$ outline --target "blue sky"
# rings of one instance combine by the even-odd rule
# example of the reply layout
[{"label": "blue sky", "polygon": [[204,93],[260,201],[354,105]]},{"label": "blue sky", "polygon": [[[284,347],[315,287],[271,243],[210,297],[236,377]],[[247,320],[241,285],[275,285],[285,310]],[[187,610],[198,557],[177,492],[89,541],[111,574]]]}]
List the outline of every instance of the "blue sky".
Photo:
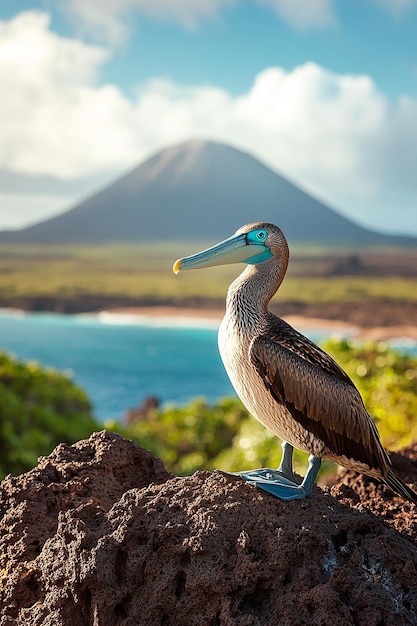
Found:
[{"label": "blue sky", "polygon": [[38,0],[4,0],[0,5],[0,82],[3,95],[0,104],[0,228],[24,226],[64,210],[162,148],[196,136],[225,142],[250,152],[276,170],[354,221],[383,231],[417,233],[417,0],[137,0]]}]

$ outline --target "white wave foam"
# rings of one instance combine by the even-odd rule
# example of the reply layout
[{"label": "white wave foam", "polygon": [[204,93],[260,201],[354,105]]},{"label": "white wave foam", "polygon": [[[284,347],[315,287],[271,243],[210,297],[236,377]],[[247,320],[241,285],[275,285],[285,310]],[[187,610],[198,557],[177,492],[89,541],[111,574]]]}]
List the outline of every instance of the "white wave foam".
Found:
[{"label": "white wave foam", "polygon": [[3,317],[7,317],[20,318],[18,319],[25,317],[26,313],[26,312],[20,309],[8,308],[4,307],[6,308],[0,308],[0,316]]},{"label": "white wave foam", "polygon": [[103,311],[97,314],[98,320],[102,323],[112,325],[134,325],[161,328],[176,328],[180,327],[185,328],[203,328],[216,329],[220,326],[220,321],[207,318],[201,318],[182,316],[155,316],[139,314],[119,313],[114,313],[107,311]]}]

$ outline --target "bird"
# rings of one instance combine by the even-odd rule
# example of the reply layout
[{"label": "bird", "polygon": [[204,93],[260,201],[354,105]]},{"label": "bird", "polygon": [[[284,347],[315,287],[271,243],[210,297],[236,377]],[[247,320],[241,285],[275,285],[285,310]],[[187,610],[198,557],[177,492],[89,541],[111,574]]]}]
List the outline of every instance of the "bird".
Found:
[{"label": "bird", "polygon": [[[348,469],[368,475],[384,483],[394,492],[412,503],[417,505],[417,494],[394,473],[389,456],[383,447],[375,424],[365,407],[360,393],[348,375],[332,357],[282,319],[269,311],[268,305],[283,281],[289,262],[289,246],[281,228],[266,222],[254,222],[241,227],[232,236],[205,250],[177,260],[172,268],[176,275],[181,271],[242,262],[247,266],[227,290],[225,315],[219,327],[218,338],[219,351],[227,373],[236,392],[251,415],[282,440],[282,455],[279,469],[263,468],[231,473],[283,500],[296,500],[311,496],[322,459],[328,459]],[[294,447],[309,454],[307,473],[300,484],[293,471],[292,459]]]}]

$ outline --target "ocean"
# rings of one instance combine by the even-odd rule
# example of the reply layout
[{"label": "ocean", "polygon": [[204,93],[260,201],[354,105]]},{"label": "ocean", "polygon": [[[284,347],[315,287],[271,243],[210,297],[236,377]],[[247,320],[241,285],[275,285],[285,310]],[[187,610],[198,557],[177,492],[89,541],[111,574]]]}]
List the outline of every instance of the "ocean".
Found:
[{"label": "ocean", "polygon": [[[195,397],[204,397],[210,402],[216,402],[220,397],[235,395],[224,369],[217,349],[217,323],[210,322],[143,318],[105,314],[93,315],[62,315],[46,313],[28,313],[4,310],[0,312],[0,349],[27,361],[37,361],[42,365],[70,373],[74,381],[86,391],[93,404],[96,418],[102,421],[109,419],[122,420],[127,409],[137,406],[149,395],[156,396],[162,404],[170,403],[185,404]],[[329,334],[323,331],[309,332],[308,336],[314,341],[319,341]],[[417,354],[416,343],[403,342],[401,349]]]}]

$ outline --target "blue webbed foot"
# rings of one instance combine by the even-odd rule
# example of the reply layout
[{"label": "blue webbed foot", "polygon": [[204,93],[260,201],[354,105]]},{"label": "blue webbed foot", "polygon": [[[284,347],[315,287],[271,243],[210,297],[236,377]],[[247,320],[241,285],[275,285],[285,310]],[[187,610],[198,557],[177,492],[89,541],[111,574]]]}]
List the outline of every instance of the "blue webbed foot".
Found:
[{"label": "blue webbed foot", "polygon": [[298,499],[302,499],[311,495],[321,463],[321,459],[313,456],[309,456],[309,466],[305,477],[300,485],[296,481],[292,469],[292,455],[293,447],[284,442],[283,447],[284,452],[280,467],[276,470],[268,468],[263,468],[252,470],[231,473],[232,475],[237,476],[245,480],[250,484],[260,488],[285,501]]}]

